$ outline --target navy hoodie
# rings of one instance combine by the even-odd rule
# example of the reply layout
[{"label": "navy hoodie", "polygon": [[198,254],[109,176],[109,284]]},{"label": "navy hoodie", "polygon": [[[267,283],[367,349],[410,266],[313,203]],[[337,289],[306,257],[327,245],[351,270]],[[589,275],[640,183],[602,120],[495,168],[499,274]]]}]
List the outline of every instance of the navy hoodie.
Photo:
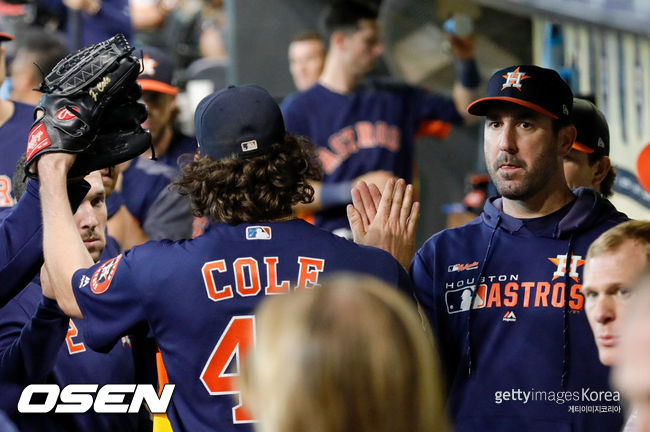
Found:
[{"label": "navy hoodie", "polygon": [[608,387],[609,370],[599,362],[596,346],[583,309],[584,299],[581,293],[582,272],[586,251],[593,240],[606,230],[628,218],[593,190],[580,188],[574,191],[576,199],[553,214],[533,219],[517,219],[503,213],[500,197],[488,200],[480,217],[462,227],[442,231],[430,238],[416,254],[411,269],[417,297],[433,328],[449,390],[448,408],[456,432],[475,431],[540,431],[618,431],[623,423],[617,394]]}]

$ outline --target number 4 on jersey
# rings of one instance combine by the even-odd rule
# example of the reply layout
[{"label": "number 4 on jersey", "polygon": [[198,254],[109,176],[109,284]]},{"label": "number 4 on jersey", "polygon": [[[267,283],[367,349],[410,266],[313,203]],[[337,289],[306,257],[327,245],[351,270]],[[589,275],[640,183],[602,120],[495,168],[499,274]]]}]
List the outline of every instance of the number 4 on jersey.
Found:
[{"label": "number 4 on jersey", "polygon": [[[233,408],[233,423],[248,423],[256,421],[245,407],[241,397],[241,393],[237,383],[237,377],[239,376],[242,360],[255,344],[255,317],[252,315],[232,317],[206,364],[200,377],[201,381],[211,395],[219,395],[238,394],[239,404]],[[228,367],[233,359],[236,361],[237,373],[226,373]]]}]

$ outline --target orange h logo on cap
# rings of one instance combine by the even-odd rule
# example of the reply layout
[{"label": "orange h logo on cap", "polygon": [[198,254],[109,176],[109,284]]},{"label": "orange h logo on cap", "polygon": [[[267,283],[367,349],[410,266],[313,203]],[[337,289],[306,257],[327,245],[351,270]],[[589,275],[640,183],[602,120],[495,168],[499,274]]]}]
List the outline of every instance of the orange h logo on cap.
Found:
[{"label": "orange h logo on cap", "polygon": [[141,75],[145,75],[154,76],[155,74],[155,68],[156,68],[158,64],[159,63],[152,58],[151,59],[148,55],[144,55],[144,58],[141,59],[142,69]]},{"label": "orange h logo on cap", "polygon": [[522,86],[521,81],[528,78],[532,78],[524,72],[520,72],[518,66],[514,71],[510,72],[509,71],[506,75],[502,75],[506,80],[502,87],[501,91],[502,90],[508,87],[513,87],[521,91]]}]

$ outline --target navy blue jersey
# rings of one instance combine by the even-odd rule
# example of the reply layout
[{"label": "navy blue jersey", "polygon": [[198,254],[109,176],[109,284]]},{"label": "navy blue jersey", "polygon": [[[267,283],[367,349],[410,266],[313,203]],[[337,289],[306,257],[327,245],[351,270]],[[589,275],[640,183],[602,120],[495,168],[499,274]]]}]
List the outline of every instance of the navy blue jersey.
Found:
[{"label": "navy blue jersey", "polygon": [[[289,132],[307,137],[316,145],[319,158],[325,171],[324,183],[350,181],[368,172],[379,170],[386,170],[411,183],[414,157],[414,138],[420,124],[425,120],[438,120],[454,123],[462,123],[462,118],[456,109],[453,100],[447,97],[405,85],[378,85],[371,87],[361,86],[347,94],[338,94],[318,84],[292,98],[282,107],[286,128]],[[316,225],[330,231],[349,227],[344,206],[322,211],[316,215]]]},{"label": "navy blue jersey", "polygon": [[[196,139],[185,135],[178,131],[174,131],[169,148],[164,155],[156,155],[156,160],[174,168],[179,168],[179,157],[186,155],[190,155],[193,156],[198,151],[198,145]],[[189,161],[193,160],[190,156]]]},{"label": "navy blue jersey", "polygon": [[168,239],[175,240],[191,237],[193,217],[191,211],[189,199],[180,195],[178,191],[169,187],[178,174],[178,169],[160,162],[138,157],[134,159],[123,173],[121,193],[125,204],[131,214],[137,219],[148,238],[154,240]]},{"label": "navy blue jersey", "polygon": [[15,168],[17,162],[25,151],[27,143],[29,131],[33,122],[33,106],[16,102],[12,102],[14,105],[14,113],[5,123],[0,126],[0,148],[2,155],[0,158],[0,211],[15,204],[15,199],[11,190],[12,179]]},{"label": "navy blue jersey", "polygon": [[[0,310],[0,381],[3,385],[14,384],[24,386],[35,383],[53,383],[63,386],[72,383],[92,383],[101,386],[108,384],[130,384],[136,382],[133,356],[130,339],[123,337],[106,353],[95,352],[86,345],[83,334],[85,324],[84,320],[71,320],[59,309],[55,301],[43,297],[38,277]],[[138,417],[124,414],[98,414],[91,410],[87,413],[73,415],[53,414],[23,415],[16,412],[10,415],[22,432],[37,431],[135,431]],[[0,407],[17,406],[17,395],[0,391]],[[106,249],[101,256],[105,259],[115,255],[110,249]]]},{"label": "navy blue jersey", "polygon": [[120,191],[114,190],[112,194],[106,198],[107,215],[107,219],[109,219],[117,213],[120,208],[124,205],[124,199]]},{"label": "navy blue jersey", "polygon": [[[433,236],[416,254],[411,270],[418,300],[433,327],[449,388],[449,407],[455,431],[532,431],[620,431],[622,417],[608,385],[608,369],[600,363],[592,333],[583,310],[584,300],[581,291],[583,265],[588,246],[601,233],[627,218],[591,189],[578,189],[576,200],[554,214],[539,218],[525,220],[512,218],[502,212],[500,199],[487,201],[482,216],[462,227],[446,230]],[[610,391],[610,397],[596,392]]]},{"label": "navy blue jersey", "polygon": [[[43,262],[42,251],[42,233],[41,212],[38,182],[30,179],[27,183],[25,191],[17,205],[2,213],[0,224],[0,307],[8,301],[17,293],[27,285],[38,272]],[[75,183],[68,186],[68,193],[72,208],[76,209],[89,190],[89,184]]]},{"label": "navy blue jersey", "polygon": [[377,249],[359,246],[300,220],[231,226],[224,224],[214,225],[204,234],[192,240],[176,242],[150,242],[132,249],[112,260],[75,273],[72,282],[73,290],[84,317],[86,342],[93,348],[101,349],[111,345],[138,323],[148,322],[159,346],[170,383],[177,385],[167,414],[175,432],[211,430],[228,431],[249,431],[252,419],[246,409],[241,407],[241,397],[235,380],[242,357],[255,342],[255,307],[268,295],[284,294],[299,287],[314,287],[327,274],[338,271],[351,271],[374,275],[393,285],[409,289],[408,275],[388,253]]}]

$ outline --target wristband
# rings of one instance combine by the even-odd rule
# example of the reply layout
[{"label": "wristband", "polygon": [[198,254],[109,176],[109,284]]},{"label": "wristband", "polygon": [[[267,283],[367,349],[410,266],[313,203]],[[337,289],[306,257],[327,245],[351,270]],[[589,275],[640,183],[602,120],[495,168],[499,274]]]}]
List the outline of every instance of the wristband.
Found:
[{"label": "wristband", "polygon": [[455,60],[455,66],[456,74],[460,83],[463,87],[473,89],[478,87],[480,83],[480,77],[475,59],[471,58],[469,59]]},{"label": "wristband", "polygon": [[321,187],[321,205],[325,208],[339,205],[343,205],[351,202],[351,195],[352,181],[343,181],[345,182],[329,183],[323,183]]}]

